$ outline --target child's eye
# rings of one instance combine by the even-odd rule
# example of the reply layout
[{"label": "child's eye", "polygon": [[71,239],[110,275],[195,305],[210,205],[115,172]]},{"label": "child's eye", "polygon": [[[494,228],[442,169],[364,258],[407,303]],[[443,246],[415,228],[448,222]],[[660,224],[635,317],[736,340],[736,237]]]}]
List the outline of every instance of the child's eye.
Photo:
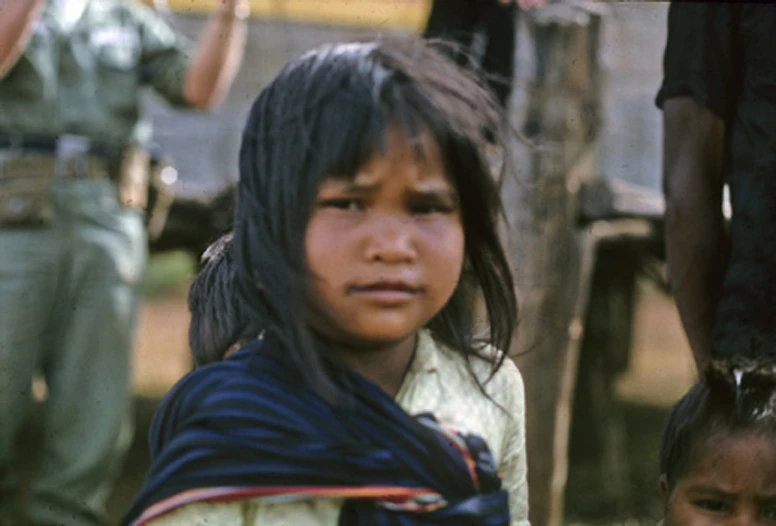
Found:
[{"label": "child's eye", "polygon": [[704,510],[714,512],[725,512],[729,510],[729,506],[725,502],[720,500],[706,499],[694,501],[695,506]]},{"label": "child's eye", "polygon": [[764,519],[771,520],[776,520],[776,507],[769,507],[764,510],[762,514]]},{"label": "child's eye", "polygon": [[452,213],[454,209],[452,206],[448,206],[437,204],[417,204],[411,206],[410,210],[412,214],[422,215],[437,214],[445,214]]},{"label": "child's eye", "polygon": [[335,199],[329,199],[321,201],[320,206],[326,208],[332,208],[349,211],[354,211],[363,209],[363,203],[357,199],[349,198],[339,198]]}]

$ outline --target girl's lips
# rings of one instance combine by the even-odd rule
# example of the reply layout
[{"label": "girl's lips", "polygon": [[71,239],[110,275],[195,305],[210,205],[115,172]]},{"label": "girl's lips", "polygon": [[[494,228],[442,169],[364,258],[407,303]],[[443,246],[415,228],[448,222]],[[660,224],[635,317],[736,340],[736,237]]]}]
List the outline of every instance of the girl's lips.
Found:
[{"label": "girl's lips", "polygon": [[421,291],[420,287],[416,287],[403,283],[394,283],[382,282],[364,286],[351,287],[350,291],[352,295],[377,303],[395,305],[406,303],[415,298]]}]

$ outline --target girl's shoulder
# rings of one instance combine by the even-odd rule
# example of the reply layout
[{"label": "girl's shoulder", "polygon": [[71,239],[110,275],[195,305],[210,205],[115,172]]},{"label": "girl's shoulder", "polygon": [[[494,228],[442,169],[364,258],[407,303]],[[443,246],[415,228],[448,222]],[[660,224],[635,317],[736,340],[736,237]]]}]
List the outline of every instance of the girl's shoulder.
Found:
[{"label": "girl's shoulder", "polygon": [[[426,350],[426,360],[432,360],[436,362],[435,366],[443,375],[449,377],[455,375],[460,386],[470,384],[479,391],[479,387],[472,377],[472,373],[488,395],[501,406],[507,406],[522,405],[524,388],[521,374],[517,366],[511,358],[502,351],[490,345],[485,345],[480,351],[480,356],[471,356],[467,359],[462,353],[452,348],[436,337],[432,331],[427,329],[421,332],[420,344],[432,347],[432,351]],[[500,359],[501,364],[497,371],[493,372],[494,363],[498,363]],[[427,357],[432,353],[436,354],[434,358]]]},{"label": "girl's shoulder", "polygon": [[[492,347],[482,348],[482,357],[468,357],[447,345],[429,331],[423,331],[416,354],[417,363],[413,364],[412,389],[407,388],[400,403],[411,413],[429,412],[435,415],[442,424],[463,433],[473,433],[485,439],[495,459],[499,463],[512,456],[524,439],[524,420],[525,410],[523,382],[519,370],[512,360],[501,351]],[[504,358],[501,366],[494,374],[492,362]]]}]

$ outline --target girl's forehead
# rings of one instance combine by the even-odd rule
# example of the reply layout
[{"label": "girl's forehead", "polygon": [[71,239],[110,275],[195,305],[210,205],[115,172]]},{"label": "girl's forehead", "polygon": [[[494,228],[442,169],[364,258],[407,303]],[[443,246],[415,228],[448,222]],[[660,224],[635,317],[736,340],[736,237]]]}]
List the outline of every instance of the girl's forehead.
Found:
[{"label": "girl's forehead", "polygon": [[677,488],[681,488],[681,494],[704,494],[713,493],[726,494],[740,498],[776,498],[776,441],[771,433],[763,433],[755,431],[739,432],[720,434],[711,437],[699,444],[686,474],[677,481]]},{"label": "girl's forehead", "polygon": [[751,429],[747,430],[721,430],[708,436],[698,444],[691,459],[691,469],[702,470],[715,470],[724,462],[741,465],[756,456],[759,465],[769,464],[772,469],[776,469],[776,434],[762,430]]},{"label": "girl's forehead", "polygon": [[441,153],[439,145],[431,132],[425,129],[421,129],[414,132],[410,132],[402,129],[394,125],[388,125],[384,131],[381,142],[374,153],[375,155],[390,156],[390,157],[397,156],[411,158],[415,158],[416,161],[421,161],[427,158],[431,158],[431,160],[441,162]]},{"label": "girl's forehead", "polygon": [[396,181],[411,182],[415,185],[437,187],[450,187],[452,182],[448,174],[439,149],[434,139],[429,136],[419,137],[415,140],[409,137],[393,134],[387,137],[383,147],[374,151],[357,170],[353,179],[353,183],[359,185],[367,185],[381,182]]},{"label": "girl's forehead", "polygon": [[372,191],[387,187],[397,188],[402,187],[415,191],[451,194],[457,193],[454,186],[441,163],[429,162],[422,158],[416,157],[406,157],[392,158],[388,156],[375,155],[365,162],[356,172],[352,178],[336,177],[326,178],[323,183],[325,188],[352,191]]},{"label": "girl's forehead", "polygon": [[430,131],[422,129],[416,132],[408,132],[396,125],[388,125],[368,151],[363,160],[348,173],[328,172],[320,183],[325,187],[333,190],[335,186],[339,189],[362,190],[397,183],[423,191],[440,191],[457,193],[457,183],[448,169],[448,165],[437,140]]}]

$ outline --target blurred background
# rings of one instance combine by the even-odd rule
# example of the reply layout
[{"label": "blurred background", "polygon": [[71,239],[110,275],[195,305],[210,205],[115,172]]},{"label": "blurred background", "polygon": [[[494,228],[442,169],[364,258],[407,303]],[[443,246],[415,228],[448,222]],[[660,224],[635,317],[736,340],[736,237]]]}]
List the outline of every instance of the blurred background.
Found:
[{"label": "blurred background", "polygon": [[[657,488],[657,450],[662,423],[670,405],[682,395],[693,381],[694,369],[673,301],[664,289],[659,254],[634,270],[631,325],[624,363],[612,380],[613,403],[609,410],[617,414],[621,436],[617,451],[624,469],[625,487],[613,493],[600,473],[601,455],[586,428],[595,423],[571,414],[570,451],[563,523],[571,525],[654,524],[660,515]],[[430,5],[429,0],[252,0],[252,15],[244,65],[228,98],[213,114],[176,112],[149,95],[144,104],[154,120],[156,144],[177,170],[176,194],[194,200],[210,200],[238,180],[236,161],[244,118],[256,95],[291,57],[320,43],[423,31]],[[625,182],[654,197],[660,190],[660,113],[652,104],[663,74],[661,64],[666,32],[667,3],[606,3],[602,36],[597,50],[601,79],[600,114],[602,118],[596,145],[596,171],[602,178]],[[150,417],[161,396],[191,367],[187,346],[188,315],[185,304],[187,289],[196,267],[196,253],[190,250],[158,250],[152,255],[144,283],[144,299],[134,348],[134,387],[137,399],[137,435],[119,484],[110,501],[111,517],[118,522],[142,480],[147,464],[146,436]],[[536,83],[532,84],[537,58],[530,31],[518,31],[517,71],[511,111],[517,116],[525,114],[535,98]],[[193,37],[198,33],[212,0],[145,0],[148,4],[164,13],[173,27]],[[40,439],[36,422],[39,414],[34,414],[21,439],[22,446],[33,446]],[[513,159],[515,170],[531,170],[531,165],[518,148]],[[39,383],[35,390],[39,401],[45,397],[45,388]],[[36,468],[34,462],[21,467],[29,474]]]}]

